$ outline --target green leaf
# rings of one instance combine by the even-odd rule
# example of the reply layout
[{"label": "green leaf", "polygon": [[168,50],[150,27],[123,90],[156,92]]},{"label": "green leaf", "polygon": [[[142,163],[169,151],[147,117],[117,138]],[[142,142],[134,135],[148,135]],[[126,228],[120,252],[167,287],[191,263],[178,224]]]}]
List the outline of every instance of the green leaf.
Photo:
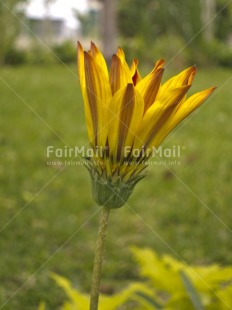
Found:
[{"label": "green leaf", "polygon": [[183,272],[185,271],[180,271],[180,275],[184,286],[192,302],[195,309],[198,310],[204,310],[204,307],[198,294],[191,282],[187,275]]},{"label": "green leaf", "polygon": [[154,298],[148,295],[143,292],[138,292],[140,291],[136,292],[136,296],[137,295],[146,301],[147,303],[148,304],[154,307],[152,308],[154,309],[164,309],[163,305],[158,302],[155,300],[154,299]]},{"label": "green leaf", "polygon": [[77,290],[76,290],[72,287],[70,282],[65,278],[53,273],[51,273],[51,276],[55,281],[65,292],[68,297],[69,297],[70,301],[65,304],[65,308],[63,308],[63,310],[70,309],[87,310],[89,307],[89,297],[84,294],[83,294]]},{"label": "green leaf", "polygon": [[153,292],[152,290],[145,285],[141,283],[133,283],[128,286],[128,287],[117,293],[111,296],[101,295],[99,301],[99,310],[116,310],[127,302],[133,300],[138,301],[136,297],[137,297],[137,292],[142,292],[143,294],[152,296]]},{"label": "green leaf", "polygon": [[139,265],[140,269],[140,274],[145,277],[151,280],[156,290],[160,290],[164,292],[168,295],[176,294],[175,291],[184,292],[184,288],[179,276],[179,270],[184,268],[183,264],[169,257],[169,261],[168,259],[166,263],[167,256],[165,259],[163,257],[159,257],[155,252],[150,249],[139,249],[134,246],[131,250],[135,258]]},{"label": "green leaf", "polygon": [[46,310],[46,306],[44,302],[41,302],[39,305],[38,310]]}]

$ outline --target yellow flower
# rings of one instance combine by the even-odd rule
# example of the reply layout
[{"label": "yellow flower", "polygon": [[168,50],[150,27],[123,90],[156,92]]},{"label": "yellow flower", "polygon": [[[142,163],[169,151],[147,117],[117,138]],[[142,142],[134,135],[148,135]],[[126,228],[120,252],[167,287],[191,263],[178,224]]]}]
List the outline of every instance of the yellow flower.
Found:
[{"label": "yellow flower", "polygon": [[94,153],[92,157],[87,159],[87,164],[92,180],[94,198],[98,204],[114,208],[122,206],[127,200],[137,182],[144,177],[144,168],[146,168],[146,161],[151,155],[152,148],[158,146],[173,128],[205,101],[215,88],[210,88],[197,93],[187,98],[186,94],[191,86],[196,70],[195,66],[188,68],[161,85],[161,80],[164,70],[164,60],[157,61],[153,70],[146,77],[141,78],[138,69],[138,60],[134,60],[131,67],[128,67],[123,50],[119,48],[116,55],[112,56],[111,70],[109,74],[104,58],[93,42],[89,51],[84,51],[80,43],[78,43],[78,72],[84,103],[87,127],[90,144]]}]

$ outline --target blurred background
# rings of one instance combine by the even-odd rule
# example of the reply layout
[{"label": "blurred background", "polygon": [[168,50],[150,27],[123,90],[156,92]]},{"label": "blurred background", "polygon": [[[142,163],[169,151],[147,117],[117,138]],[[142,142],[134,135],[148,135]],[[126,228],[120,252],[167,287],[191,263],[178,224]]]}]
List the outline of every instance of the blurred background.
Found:
[{"label": "blurred background", "polygon": [[[211,65],[232,66],[232,6],[225,0],[191,0],[187,2],[183,0],[172,2],[168,0],[161,1],[157,0],[119,0],[115,1],[87,0],[69,1],[55,0],[10,0],[1,4],[1,28],[5,30],[1,32],[0,59],[1,64],[12,64],[56,62],[72,62],[76,51],[76,40],[81,40],[86,47],[91,39],[96,41],[102,48],[108,60],[119,44],[124,48],[130,60],[134,55],[148,64],[154,62],[154,54],[156,58],[162,57],[170,60],[174,58],[175,65],[191,64],[196,62],[201,65]],[[55,55],[48,51],[48,47],[53,51]]]},{"label": "blurred background", "polygon": [[149,175],[138,184],[127,206],[112,211],[103,270],[102,292],[107,293],[117,292],[121,287],[138,278],[137,268],[130,251],[131,246],[149,247],[161,254],[165,253],[180,257],[190,264],[203,264],[218,263],[224,265],[231,264],[232,258],[231,231],[232,203],[232,147],[231,143],[232,53],[232,6],[229,0],[116,0],[77,0],[9,0],[0,2],[0,95],[1,101],[0,144],[1,148],[0,177],[1,182],[0,197],[0,309],[36,309],[40,301],[44,300],[50,309],[58,309],[65,296],[50,277],[51,271],[69,278],[74,285],[84,292],[89,292],[99,212],[91,197],[90,178],[85,168],[77,165],[49,165],[46,155],[47,145],[62,148],[86,145],[88,141],[85,124],[83,105],[76,70],[76,43],[78,39],[88,49],[91,39],[100,46],[108,62],[118,46],[123,47],[128,61],[138,57],[142,75],[149,72],[157,59],[164,58],[168,62],[164,79],[196,63],[198,70],[191,92],[214,86],[218,87],[207,103],[176,129],[163,143],[169,148],[174,145],[184,147],[179,164],[149,166]]}]

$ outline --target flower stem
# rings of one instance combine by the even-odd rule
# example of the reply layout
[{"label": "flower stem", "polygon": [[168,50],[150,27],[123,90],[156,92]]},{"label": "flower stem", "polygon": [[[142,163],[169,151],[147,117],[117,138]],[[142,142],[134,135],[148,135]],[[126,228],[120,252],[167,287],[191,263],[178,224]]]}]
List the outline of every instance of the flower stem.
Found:
[{"label": "flower stem", "polygon": [[91,288],[90,306],[90,310],[97,310],[98,308],[99,291],[101,275],[102,266],[104,250],[105,241],[107,232],[107,228],[109,220],[110,208],[106,207],[103,206],[102,209],[99,226],[96,246],[94,263],[92,279]]}]

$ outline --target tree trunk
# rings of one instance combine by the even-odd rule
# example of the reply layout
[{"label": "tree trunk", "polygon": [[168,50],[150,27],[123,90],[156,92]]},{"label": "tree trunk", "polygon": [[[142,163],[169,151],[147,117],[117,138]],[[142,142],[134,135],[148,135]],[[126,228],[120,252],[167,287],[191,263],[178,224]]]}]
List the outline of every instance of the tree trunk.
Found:
[{"label": "tree trunk", "polygon": [[205,27],[203,30],[203,35],[204,39],[208,42],[211,42],[214,38],[214,22],[213,17],[215,16],[216,6],[215,0],[201,0],[202,4],[202,10],[201,8],[202,14],[202,19],[203,27]]},{"label": "tree trunk", "polygon": [[110,65],[112,56],[116,51],[117,45],[117,25],[116,8],[117,0],[104,0],[102,1],[103,5],[102,24],[102,35],[103,49],[103,53],[106,59],[108,66]]}]

